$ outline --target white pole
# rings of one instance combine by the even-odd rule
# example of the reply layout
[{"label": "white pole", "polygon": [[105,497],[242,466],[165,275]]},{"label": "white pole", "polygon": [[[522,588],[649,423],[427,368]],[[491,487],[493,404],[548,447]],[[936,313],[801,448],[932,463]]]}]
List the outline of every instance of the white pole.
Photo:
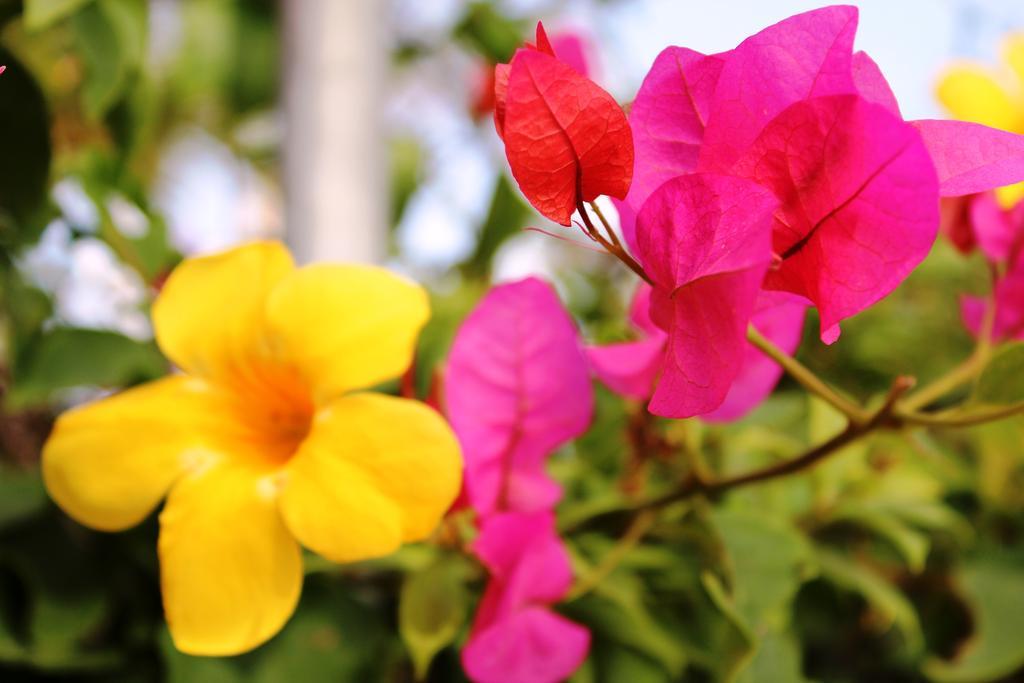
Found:
[{"label": "white pole", "polygon": [[284,169],[287,237],[299,262],[334,260],[353,262],[381,262],[385,256],[387,216],[384,145],[381,124],[381,91],[387,63],[384,13],[387,3],[371,0],[282,0],[285,24],[285,62],[283,86],[286,122]]}]

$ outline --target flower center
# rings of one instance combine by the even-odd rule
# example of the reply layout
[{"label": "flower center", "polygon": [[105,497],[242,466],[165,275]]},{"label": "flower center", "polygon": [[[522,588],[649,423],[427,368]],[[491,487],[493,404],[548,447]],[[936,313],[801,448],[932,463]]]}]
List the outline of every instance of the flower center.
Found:
[{"label": "flower center", "polygon": [[310,432],[316,409],[309,390],[299,378],[287,372],[271,372],[261,367],[264,372],[256,377],[252,377],[242,386],[235,386],[233,393],[237,398],[235,410],[238,416],[239,439],[247,457],[254,458],[274,466],[283,465],[296,453]]}]

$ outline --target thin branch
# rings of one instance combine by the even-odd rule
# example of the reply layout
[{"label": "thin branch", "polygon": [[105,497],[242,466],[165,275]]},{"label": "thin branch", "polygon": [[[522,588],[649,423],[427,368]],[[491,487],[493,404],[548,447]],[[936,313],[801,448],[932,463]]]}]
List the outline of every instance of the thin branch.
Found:
[{"label": "thin branch", "polygon": [[906,412],[898,411],[895,416],[900,422],[907,424],[934,427],[960,427],[973,426],[1003,419],[1024,413],[1024,402],[1011,405],[993,408],[980,409],[972,411],[965,411],[958,409],[936,413]]},{"label": "thin branch", "polygon": [[585,225],[587,234],[600,244],[604,249],[617,258],[648,284],[654,285],[641,265],[619,244],[614,243],[602,234],[594,225],[581,198],[577,203],[577,209]]},{"label": "thin branch", "polygon": [[582,248],[593,252],[605,255],[609,255],[605,250],[594,247],[588,244],[582,243],[561,235],[536,227],[531,226],[523,228],[524,232],[528,231],[537,232],[544,235],[567,243],[576,247]]},{"label": "thin branch", "polygon": [[658,517],[656,511],[648,509],[640,511],[632,520],[623,535],[614,546],[590,572],[580,578],[571,589],[565,600],[570,601],[580,598],[595,588],[610,574],[614,571],[629,552],[639,543]]},{"label": "thin branch", "polygon": [[623,246],[622,245],[618,237],[617,233],[613,230],[597,203],[593,201],[589,203],[591,208],[597,216],[605,230],[612,243],[619,247]]},{"label": "thin branch", "polygon": [[702,481],[696,478],[689,479],[677,489],[640,504],[635,508],[640,510],[655,509],[697,495],[710,495],[777,478],[809,468],[847,445],[880,428],[898,425],[898,421],[893,417],[897,400],[913,386],[912,378],[900,376],[895,380],[882,406],[862,422],[850,422],[845,430],[831,439],[807,451],[798,457],[745,473],[711,481]]},{"label": "thin branch", "polygon": [[749,325],[747,337],[749,342],[779,364],[795,380],[808,391],[820,397],[842,413],[853,423],[863,423],[869,418],[863,409],[855,403],[840,395],[823,381],[812,371],[794,358],[780,349],[758,331],[754,326]]},{"label": "thin branch", "polygon": [[942,397],[974,379],[985,365],[991,352],[993,331],[996,314],[996,305],[993,285],[987,300],[976,346],[971,355],[962,363],[944,375],[920,389],[905,400],[902,407],[909,411],[915,411],[925,407]]}]

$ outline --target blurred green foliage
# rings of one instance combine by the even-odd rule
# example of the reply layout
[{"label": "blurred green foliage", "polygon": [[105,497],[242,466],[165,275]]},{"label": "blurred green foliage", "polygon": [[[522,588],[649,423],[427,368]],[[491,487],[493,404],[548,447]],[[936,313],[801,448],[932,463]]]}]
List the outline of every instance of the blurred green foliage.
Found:
[{"label": "blurred green foliage", "polygon": [[[100,211],[95,234],[152,289],[179,258],[147,196],[162,147],[177,124],[197,122],[256,163],[274,164],[273,150],[246,145],[239,125],[275,104],[280,53],[278,5],[268,1],[182,0],[183,49],[160,71],[148,64],[150,5],[132,0],[1,0],[0,13],[0,147],[0,317],[3,402],[0,406],[0,680],[225,682],[465,680],[458,660],[485,577],[473,561],[447,547],[415,546],[382,561],[339,567],[310,558],[302,602],[284,631],[257,651],[235,658],[195,658],[175,652],[163,622],[158,584],[155,518],[128,533],[100,534],[80,527],[57,510],[45,495],[38,469],[39,447],[68,390],[84,386],[115,389],[164,374],[169,368],[154,345],[113,332],[62,326],[47,295],[27,281],[15,263],[57,213],[49,191],[58,179],[74,176]],[[593,632],[592,654],[573,680],[578,683],[682,681],[963,683],[1024,680],[1024,422],[1014,419],[964,430],[884,432],[849,447],[811,471],[709,499],[696,498],[671,506],[601,582],[558,608]],[[731,425],[654,421],[645,425],[663,441],[656,457],[638,448],[634,435],[643,408],[598,388],[597,418],[589,432],[550,463],[567,492],[558,516],[578,575],[596,568],[632,522],[631,498],[668,489],[698,466],[726,475],[781,460],[841,430],[841,417],[785,379],[776,394],[748,418]],[[860,400],[880,396],[897,373],[930,381],[971,354],[972,341],[959,323],[957,297],[986,290],[986,266],[939,243],[928,261],[892,296],[844,326],[841,342],[825,348],[810,320],[800,355],[810,367]],[[434,297],[434,317],[423,334],[416,366],[416,390],[423,397],[433,390],[455,328],[486,289],[496,253],[532,219],[510,179],[499,177],[474,247]],[[634,284],[613,262],[560,243],[559,288],[591,340],[623,339],[630,333],[622,315]],[[472,2],[449,37],[482,64],[507,58],[520,42],[529,23],[505,17],[493,2]],[[973,388],[973,402],[999,404],[1021,400],[1024,351],[1007,345]],[[397,140],[393,146],[392,221],[395,225],[430,168],[416,140]],[[112,195],[128,197],[150,220],[144,236],[124,235],[104,207]],[[440,46],[399,46],[394,68],[406,68]],[[494,134],[485,120],[479,135]]]}]

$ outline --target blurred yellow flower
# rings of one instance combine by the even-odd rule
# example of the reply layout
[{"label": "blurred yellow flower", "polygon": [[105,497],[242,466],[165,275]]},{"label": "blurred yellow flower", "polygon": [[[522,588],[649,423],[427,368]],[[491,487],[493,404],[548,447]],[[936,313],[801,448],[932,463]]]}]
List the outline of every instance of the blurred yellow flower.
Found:
[{"label": "blurred yellow flower", "polygon": [[156,335],[163,352],[184,371],[62,414],[43,452],[43,473],[50,495],[68,514],[85,525],[112,532],[141,522],[168,495],[160,519],[159,553],[165,614],[176,647],[190,654],[227,655],[248,651],[277,633],[296,607],[303,579],[300,544],[333,561],[346,562],[383,555],[430,534],[458,491],[462,463],[456,438],[439,414],[419,402],[357,391],[398,375],[410,364],[416,337],[429,315],[428,300],[421,287],[374,267],[317,265],[296,269],[287,250],[278,243],[254,243],[217,255],[187,260],[170,277],[152,309]]},{"label": "blurred yellow flower", "polygon": [[[1024,34],[1014,34],[1007,38],[1002,46],[1003,66],[991,67],[971,62],[962,62],[949,67],[942,76],[938,85],[938,98],[954,118],[971,121],[1024,135]],[[1011,206],[1024,197],[1024,183],[999,189],[998,194],[1001,201],[1005,206]]]}]

